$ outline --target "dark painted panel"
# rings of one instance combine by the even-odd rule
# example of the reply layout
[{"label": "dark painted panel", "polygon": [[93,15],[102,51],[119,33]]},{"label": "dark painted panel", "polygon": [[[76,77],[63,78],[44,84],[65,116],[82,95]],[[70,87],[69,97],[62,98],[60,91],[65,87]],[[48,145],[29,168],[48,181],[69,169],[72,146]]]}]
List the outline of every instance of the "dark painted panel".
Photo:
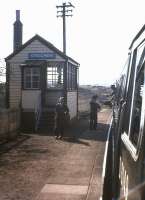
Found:
[{"label": "dark painted panel", "polygon": [[35,117],[34,112],[22,112],[21,121],[22,126],[21,124],[21,130],[24,132],[31,132],[35,130]]}]

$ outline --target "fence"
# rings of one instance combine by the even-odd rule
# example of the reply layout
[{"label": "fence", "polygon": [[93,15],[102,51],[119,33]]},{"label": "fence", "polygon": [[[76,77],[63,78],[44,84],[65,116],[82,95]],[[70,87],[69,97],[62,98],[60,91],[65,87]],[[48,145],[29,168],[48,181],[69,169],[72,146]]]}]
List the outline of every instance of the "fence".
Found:
[{"label": "fence", "polygon": [[0,110],[0,142],[9,140],[15,138],[17,136],[19,128],[20,128],[20,110],[18,109],[2,109],[4,110]]}]

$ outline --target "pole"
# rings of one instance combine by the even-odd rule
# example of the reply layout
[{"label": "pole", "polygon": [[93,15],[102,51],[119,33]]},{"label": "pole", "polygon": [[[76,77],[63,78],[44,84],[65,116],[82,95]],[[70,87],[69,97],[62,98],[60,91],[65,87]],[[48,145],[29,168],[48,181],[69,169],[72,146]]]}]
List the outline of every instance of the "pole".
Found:
[{"label": "pole", "polygon": [[66,26],[65,13],[65,7],[66,3],[63,3],[63,51],[65,55],[66,53]]},{"label": "pole", "polygon": [[70,8],[74,8],[74,7],[70,2],[68,3],[63,3],[62,5],[56,6],[57,9],[61,9],[57,11],[57,17],[62,17],[63,21],[63,53],[66,54],[66,17],[67,17],[71,16],[72,18],[72,14],[69,13],[72,13],[72,9],[68,9]]}]

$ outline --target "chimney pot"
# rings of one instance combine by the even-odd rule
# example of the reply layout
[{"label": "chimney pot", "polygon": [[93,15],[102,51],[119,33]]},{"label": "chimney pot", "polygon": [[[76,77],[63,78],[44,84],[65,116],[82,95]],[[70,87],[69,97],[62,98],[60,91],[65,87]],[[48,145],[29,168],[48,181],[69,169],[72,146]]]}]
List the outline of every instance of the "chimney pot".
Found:
[{"label": "chimney pot", "polygon": [[20,20],[20,10],[16,10],[16,21]]},{"label": "chimney pot", "polygon": [[23,26],[20,20],[20,10],[16,10],[16,20],[14,24],[14,35],[13,46],[14,50],[13,48],[14,51],[18,49],[22,44],[22,32]]}]

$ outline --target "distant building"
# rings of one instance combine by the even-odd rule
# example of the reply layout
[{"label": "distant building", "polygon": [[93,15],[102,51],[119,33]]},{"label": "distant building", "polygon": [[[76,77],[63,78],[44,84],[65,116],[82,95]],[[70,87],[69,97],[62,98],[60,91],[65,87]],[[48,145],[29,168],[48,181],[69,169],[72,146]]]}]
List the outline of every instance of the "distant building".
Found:
[{"label": "distant building", "polygon": [[37,129],[38,127],[44,112],[49,115],[49,111],[54,109],[58,98],[61,96],[63,96],[68,107],[69,107],[71,119],[77,117],[78,107],[78,76],[79,64],[74,60],[66,55],[49,42],[37,34],[24,44],[22,44],[22,24],[20,21],[20,15],[19,11],[16,11],[16,21],[14,24],[14,52],[5,59],[6,63],[7,91],[7,107],[13,108],[20,107],[22,115],[22,125],[27,129]]}]

